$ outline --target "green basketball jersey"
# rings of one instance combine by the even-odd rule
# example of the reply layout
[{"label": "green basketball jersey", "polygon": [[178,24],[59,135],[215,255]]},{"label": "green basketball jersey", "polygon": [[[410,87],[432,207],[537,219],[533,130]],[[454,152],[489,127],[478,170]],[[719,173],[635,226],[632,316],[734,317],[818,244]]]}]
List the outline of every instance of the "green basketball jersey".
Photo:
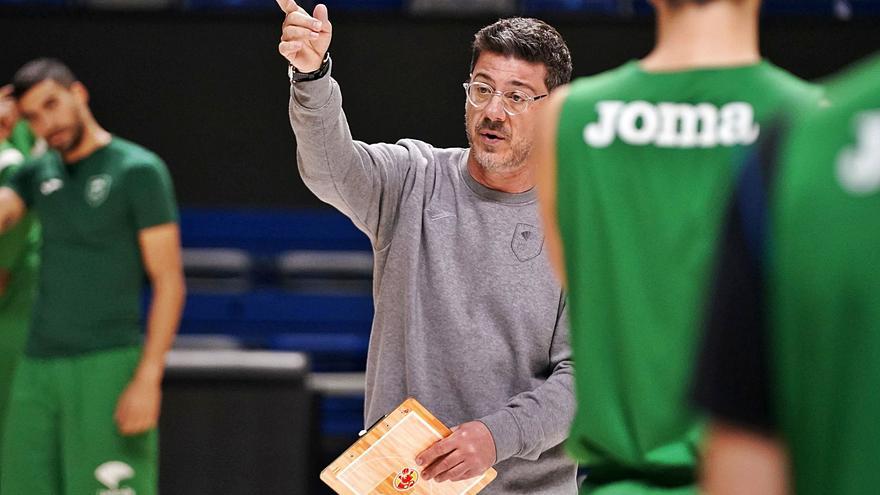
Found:
[{"label": "green basketball jersey", "polygon": [[880,451],[880,289],[880,57],[829,87],[830,109],[799,116],[779,153],[779,174],[772,205],[769,279],[772,371],[776,378],[778,427],[789,448],[794,469],[795,490],[799,495],[850,494],[876,493],[880,484],[877,456]]},{"label": "green basketball jersey", "polygon": [[9,143],[26,157],[31,155],[36,143],[36,137],[30,129],[26,122],[22,120],[17,123],[8,139]]},{"label": "green basketball jersey", "polygon": [[735,176],[735,154],[758,139],[768,122],[784,104],[810,108],[818,102],[820,91],[767,62],[741,67],[648,73],[635,61],[617,69],[573,83],[560,115],[558,138],[558,218],[565,253],[574,357],[577,364],[576,387],[578,409],[567,446],[572,455],[590,468],[593,481],[635,478],[674,484],[692,482],[701,430],[697,416],[688,407],[687,395],[703,305],[721,217]]},{"label": "green basketball jersey", "polygon": [[[40,240],[40,229],[32,214],[28,214],[8,231],[0,235],[0,268],[9,272],[9,284],[0,296],[0,316],[14,316],[20,318],[29,316],[36,291],[39,260],[38,252]],[[9,180],[21,164],[0,168],[0,186],[6,185]]]},{"label": "green basketball jersey", "polygon": [[[11,229],[0,236],[0,269],[9,271],[10,275],[9,285],[0,297],[0,320],[4,316],[17,319],[28,318],[36,295],[37,275],[39,260],[40,229],[32,214],[28,214]],[[14,127],[12,134],[8,140],[0,143],[0,186],[6,185],[31,151],[34,145],[35,139],[27,124],[20,122]]]},{"label": "green basketball jersey", "polygon": [[114,137],[111,142],[79,162],[65,165],[57,152],[52,151],[28,163],[12,178],[10,186],[19,194],[30,210],[36,212],[43,229],[42,259],[39,288],[26,353],[33,357],[73,355],[99,350],[139,344],[140,338],[140,305],[145,276],[138,239],[138,231],[147,227],[176,221],[176,208],[171,180],[163,162],[154,154],[128,141]]}]

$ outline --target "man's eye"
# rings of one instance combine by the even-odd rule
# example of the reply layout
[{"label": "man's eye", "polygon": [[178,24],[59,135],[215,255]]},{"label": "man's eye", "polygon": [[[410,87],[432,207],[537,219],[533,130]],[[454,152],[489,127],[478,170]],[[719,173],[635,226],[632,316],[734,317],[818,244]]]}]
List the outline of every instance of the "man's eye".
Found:
[{"label": "man's eye", "polygon": [[508,93],[507,98],[513,102],[516,103],[520,103],[527,100],[527,98],[524,94],[515,92],[511,92],[513,93]]}]

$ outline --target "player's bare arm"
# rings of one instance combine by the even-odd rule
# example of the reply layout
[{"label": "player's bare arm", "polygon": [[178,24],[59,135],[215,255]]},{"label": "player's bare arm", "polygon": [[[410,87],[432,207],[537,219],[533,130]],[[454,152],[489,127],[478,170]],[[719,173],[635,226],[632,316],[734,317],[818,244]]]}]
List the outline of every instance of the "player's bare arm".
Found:
[{"label": "player's bare arm", "polygon": [[184,303],[185,291],[180,248],[180,237],[178,225],[173,222],[143,229],[139,233],[139,242],[146,271],[152,287],[152,297],[146,327],[146,338],[140,362],[133,378],[120,397],[114,417],[120,432],[126,436],[145,432],[157,425],[161,403],[161,383],[164,372],[166,355],[174,340]]},{"label": "player's bare arm", "polygon": [[543,223],[548,257],[560,281],[565,284],[565,273],[562,242],[558,228],[557,215],[556,184],[557,169],[556,148],[559,115],[564,101],[568,93],[568,86],[562,86],[553,91],[549,99],[540,111],[535,147],[532,151],[536,158],[532,161],[536,169],[534,173],[539,199],[539,208]]},{"label": "player's bare arm", "polygon": [[[759,493],[769,495],[783,495],[789,493],[787,486],[787,457],[780,441],[774,438],[735,426],[714,422],[710,427],[704,454],[704,469],[701,477],[704,492],[714,495],[749,495]],[[748,472],[748,476],[741,475]]]}]

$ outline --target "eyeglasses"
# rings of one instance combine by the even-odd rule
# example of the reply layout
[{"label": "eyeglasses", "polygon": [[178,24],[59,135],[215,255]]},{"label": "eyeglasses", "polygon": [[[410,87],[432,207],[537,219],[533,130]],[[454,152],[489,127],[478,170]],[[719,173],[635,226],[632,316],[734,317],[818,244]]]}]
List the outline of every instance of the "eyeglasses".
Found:
[{"label": "eyeglasses", "polygon": [[479,82],[463,83],[468,102],[476,108],[482,108],[488,104],[495,95],[502,97],[502,106],[505,112],[509,115],[516,115],[527,111],[531,103],[549,95],[547,94],[535,96],[531,96],[521,91],[513,90],[504,92],[496,90],[491,86],[485,83]]}]

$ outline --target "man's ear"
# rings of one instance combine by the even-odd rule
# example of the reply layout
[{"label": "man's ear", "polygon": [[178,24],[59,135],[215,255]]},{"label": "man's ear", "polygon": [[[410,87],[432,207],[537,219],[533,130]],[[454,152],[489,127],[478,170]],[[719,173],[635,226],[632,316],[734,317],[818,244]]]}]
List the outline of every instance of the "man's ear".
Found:
[{"label": "man's ear", "polygon": [[86,87],[79,81],[75,81],[70,85],[70,90],[79,101],[87,105],[89,101],[90,96],[88,91]]}]

